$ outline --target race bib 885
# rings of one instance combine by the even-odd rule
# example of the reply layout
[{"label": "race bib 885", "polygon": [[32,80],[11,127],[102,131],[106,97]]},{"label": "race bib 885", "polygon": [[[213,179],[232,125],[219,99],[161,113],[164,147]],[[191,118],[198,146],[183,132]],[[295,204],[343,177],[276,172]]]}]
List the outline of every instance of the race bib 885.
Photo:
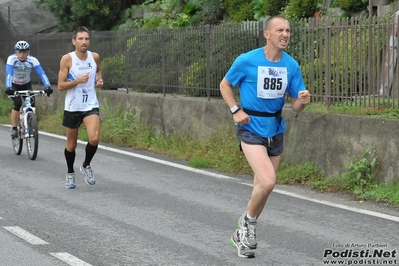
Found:
[{"label": "race bib 885", "polygon": [[261,66],[258,67],[257,90],[257,97],[267,99],[271,99],[284,97],[287,87],[287,67],[267,67]]}]

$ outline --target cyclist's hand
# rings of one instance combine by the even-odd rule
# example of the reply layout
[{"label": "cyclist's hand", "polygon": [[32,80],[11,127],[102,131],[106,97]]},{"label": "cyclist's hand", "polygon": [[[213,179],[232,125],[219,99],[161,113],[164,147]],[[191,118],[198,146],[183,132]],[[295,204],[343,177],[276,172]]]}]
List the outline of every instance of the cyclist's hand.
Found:
[{"label": "cyclist's hand", "polygon": [[10,88],[9,88],[5,90],[5,93],[8,95],[14,95],[18,93],[14,90]]},{"label": "cyclist's hand", "polygon": [[53,92],[54,91],[50,88],[52,87],[46,87],[44,90],[44,91],[47,95],[49,98],[50,96]]}]

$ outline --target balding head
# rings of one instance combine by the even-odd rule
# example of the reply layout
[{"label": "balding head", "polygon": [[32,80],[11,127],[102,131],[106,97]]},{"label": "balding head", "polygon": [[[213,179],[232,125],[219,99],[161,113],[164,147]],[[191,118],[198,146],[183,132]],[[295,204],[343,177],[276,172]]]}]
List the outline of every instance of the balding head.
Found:
[{"label": "balding head", "polygon": [[281,20],[285,21],[289,22],[288,21],[285,17],[278,15],[274,16],[272,16],[266,20],[265,25],[265,30],[270,30],[272,26],[276,21]]}]

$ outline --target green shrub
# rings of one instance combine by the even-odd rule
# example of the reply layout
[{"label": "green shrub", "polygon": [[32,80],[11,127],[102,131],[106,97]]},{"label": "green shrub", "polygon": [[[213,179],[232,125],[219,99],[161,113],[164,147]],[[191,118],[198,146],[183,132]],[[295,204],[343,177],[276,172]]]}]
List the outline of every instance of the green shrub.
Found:
[{"label": "green shrub", "polygon": [[225,4],[226,12],[232,22],[236,22],[249,21],[254,20],[254,14],[253,5],[252,1],[238,0],[226,0]]},{"label": "green shrub", "polygon": [[101,61],[101,68],[103,73],[103,77],[105,81],[106,80],[111,83],[111,87],[119,86],[120,84],[124,82],[125,78],[125,56],[123,55],[115,55],[115,56],[104,58]]},{"label": "green shrub", "polygon": [[[204,26],[206,24],[214,25],[219,23],[223,18],[223,11],[224,13],[223,6],[224,2],[220,0],[202,0],[201,2],[200,0],[201,6],[201,11],[196,15],[200,15],[203,21]],[[195,24],[190,21],[190,25],[194,26],[199,24]]]},{"label": "green shrub", "polygon": [[[310,80],[316,80],[314,85],[321,93],[325,93],[327,83],[331,84],[331,94],[338,96],[354,96],[361,92],[365,94],[364,89],[369,80],[370,76],[377,74],[375,73],[367,73],[364,62],[368,62],[370,54],[368,53],[370,45],[376,51],[372,53],[377,55],[370,59],[373,63],[377,62],[378,56],[378,49],[381,54],[386,44],[386,33],[380,31],[381,38],[372,37],[372,43],[369,42],[369,35],[378,36],[375,32],[370,33],[367,20],[363,19],[359,24],[359,28],[355,30],[345,27],[336,28],[331,36],[331,51],[327,54],[327,48],[326,37],[321,41],[315,40],[315,50],[311,51],[314,61],[308,61],[309,55],[307,55],[308,51],[304,52],[306,56],[293,56],[302,59],[301,66],[302,71],[307,86],[310,86]],[[301,36],[311,35],[314,32],[301,32]],[[326,71],[328,67],[331,72],[331,77],[326,77]],[[346,21],[342,20],[342,25],[348,25],[348,18]],[[299,55],[302,51],[293,51]],[[377,67],[372,70],[377,72]],[[325,25],[318,28],[321,29],[325,27]]]},{"label": "green shrub", "polygon": [[[220,96],[219,86],[220,82],[237,56],[252,49],[256,46],[258,46],[258,32],[255,26],[257,22],[250,22],[248,25],[244,24],[226,24],[222,26],[216,26],[211,29],[210,43],[210,89],[212,89],[211,96]],[[204,56],[205,52],[198,55],[197,60],[190,62],[180,74],[179,79],[186,87],[193,88],[206,88],[206,60]],[[198,94],[204,94],[204,90],[189,95],[195,96],[199,96]],[[228,36],[226,36],[226,32],[230,32]],[[232,28],[226,30],[227,26]]]},{"label": "green shrub", "polygon": [[186,68],[186,73],[182,74],[179,78],[180,82],[182,82],[183,83],[185,87],[206,87],[206,62],[205,58],[202,58],[197,61],[193,63]]},{"label": "green shrub", "polygon": [[259,0],[253,0],[256,1],[264,2],[264,15],[267,15],[272,16],[277,15],[281,13],[284,7],[286,7],[289,1],[287,0],[265,0],[267,1]]},{"label": "green shrub", "polygon": [[339,6],[342,10],[350,12],[356,12],[366,10],[368,6],[368,1],[362,2],[364,1],[358,0],[339,0]]},{"label": "green shrub", "polygon": [[288,4],[285,8],[283,12],[284,16],[290,19],[297,19],[304,18],[313,17],[315,12],[318,11],[318,0],[290,0]]},{"label": "green shrub", "polygon": [[163,19],[160,17],[152,17],[152,18],[147,21],[147,22],[143,24],[142,28],[145,29],[152,29],[160,27],[161,23],[162,25]]},{"label": "green shrub", "polygon": [[371,150],[367,150],[362,153],[360,159],[352,156],[349,161],[346,165],[347,173],[345,174],[349,181],[349,185],[355,195],[361,197],[367,188],[374,186],[377,182],[376,168],[378,161],[376,157],[374,157],[375,153],[375,149]]}]

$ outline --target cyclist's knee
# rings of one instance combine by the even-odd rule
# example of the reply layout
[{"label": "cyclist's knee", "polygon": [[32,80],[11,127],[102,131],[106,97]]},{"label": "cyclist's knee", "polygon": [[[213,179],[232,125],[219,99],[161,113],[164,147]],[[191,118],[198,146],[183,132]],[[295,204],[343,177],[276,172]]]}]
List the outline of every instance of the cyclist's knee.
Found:
[{"label": "cyclist's knee", "polygon": [[18,111],[19,111],[22,105],[22,100],[18,97],[12,99],[14,100],[13,110]]}]

